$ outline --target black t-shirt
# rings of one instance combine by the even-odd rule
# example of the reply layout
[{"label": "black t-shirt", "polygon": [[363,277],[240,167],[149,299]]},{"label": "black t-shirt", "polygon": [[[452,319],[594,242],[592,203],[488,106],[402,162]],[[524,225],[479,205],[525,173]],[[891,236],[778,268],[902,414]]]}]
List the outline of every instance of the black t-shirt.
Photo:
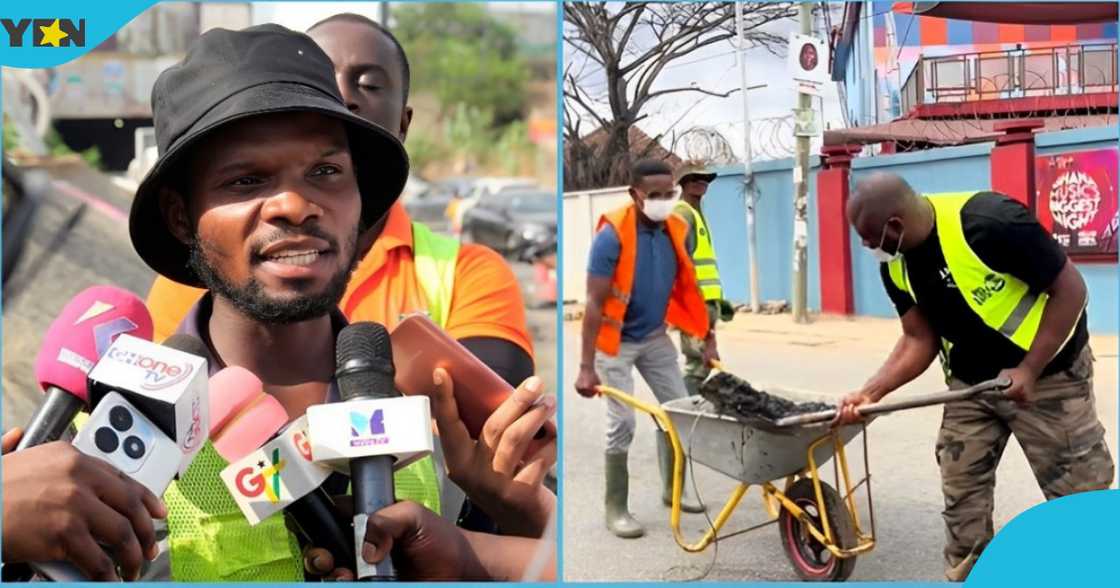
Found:
[{"label": "black t-shirt", "polygon": [[[915,291],[919,307],[936,333],[953,344],[948,362],[953,376],[971,385],[996,377],[1001,370],[1018,366],[1027,353],[986,324],[971,309],[959,291],[948,271],[935,226],[928,239],[904,255],[911,288]],[[1029,210],[1015,200],[994,192],[981,192],[967,202],[961,212],[964,235],[968,244],[984,263],[994,271],[1009,274],[1023,281],[1035,293],[1045,291],[1054,281],[1066,262],[1066,254]],[[1088,340],[1087,317],[1083,312],[1072,336],[1043,372],[1044,376],[1069,368]],[[890,278],[887,264],[881,264],[880,273],[888,294],[900,317],[915,305],[914,298],[894,285]]]}]

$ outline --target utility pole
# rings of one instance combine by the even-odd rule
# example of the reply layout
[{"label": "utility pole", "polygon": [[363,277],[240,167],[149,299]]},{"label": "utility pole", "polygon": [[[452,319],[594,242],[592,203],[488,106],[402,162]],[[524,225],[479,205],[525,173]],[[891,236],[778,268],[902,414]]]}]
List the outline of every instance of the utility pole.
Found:
[{"label": "utility pole", "polygon": [[391,27],[390,26],[389,20],[390,16],[390,3],[386,1],[380,1],[378,9],[378,23],[387,28]]},{"label": "utility pole", "polygon": [[737,36],[738,41],[736,55],[740,73],[741,90],[744,126],[744,197],[747,219],[748,253],[750,300],[751,311],[756,314],[760,312],[760,301],[757,258],[757,238],[755,222],[755,208],[757,201],[757,191],[752,170],[752,161],[753,157],[748,93],[749,93],[746,70],[746,57],[744,53],[744,23],[742,2],[735,2],[735,13]]},{"label": "utility pole", "polygon": [[[810,140],[809,136],[796,136],[796,156],[793,170],[794,192],[793,264],[792,305],[793,319],[798,323],[808,323],[807,304],[807,238],[808,234],[807,205]],[[801,2],[799,6],[800,31],[802,35],[812,35],[812,3]],[[799,91],[798,100],[798,110],[802,112],[812,109],[812,98],[809,94]]]}]

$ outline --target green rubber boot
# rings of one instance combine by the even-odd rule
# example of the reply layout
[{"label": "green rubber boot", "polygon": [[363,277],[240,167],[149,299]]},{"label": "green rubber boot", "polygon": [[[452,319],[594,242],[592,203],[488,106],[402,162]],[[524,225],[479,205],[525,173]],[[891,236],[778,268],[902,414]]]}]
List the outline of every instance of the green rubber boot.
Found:
[{"label": "green rubber boot", "polygon": [[[667,434],[663,432],[657,432],[657,438],[659,463],[663,484],[662,500],[665,505],[671,507],[672,503],[673,481],[673,452]],[[681,510],[688,513],[700,513],[707,509],[693,493],[692,485],[688,477],[687,464],[685,464],[685,469],[682,481]]]},{"label": "green rubber boot", "polygon": [[606,527],[615,535],[621,538],[636,538],[644,535],[645,529],[631,514],[628,510],[628,453],[622,453],[616,454],[606,453],[606,492],[605,499]]}]

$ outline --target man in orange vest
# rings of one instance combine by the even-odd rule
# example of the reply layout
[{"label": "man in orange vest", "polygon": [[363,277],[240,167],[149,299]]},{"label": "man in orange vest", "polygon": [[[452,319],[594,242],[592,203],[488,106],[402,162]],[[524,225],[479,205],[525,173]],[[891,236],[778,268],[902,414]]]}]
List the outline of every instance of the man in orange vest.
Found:
[{"label": "man in orange vest", "polygon": [[[633,202],[602,217],[593,243],[588,272],[586,309],[582,329],[582,356],[576,390],[585,397],[595,396],[601,373],[607,386],[633,393],[632,369],[636,368],[661,403],[687,396],[683,376],[677,361],[678,354],[666,331],[666,323],[705,342],[703,356],[707,364],[717,356],[714,331],[709,328],[707,309],[696,280],[694,266],[685,248],[687,224],[672,212],[677,202],[672,170],[664,161],[648,159],[637,162],[631,172],[630,195]],[[628,449],[634,436],[635,417],[632,409],[608,397],[606,448],[606,525],[611,532],[622,538],[640,537],[645,531],[628,510]],[[658,438],[664,504],[672,504],[672,450],[663,433]],[[689,493],[687,482],[681,508],[687,512],[703,512],[704,506]]]}]

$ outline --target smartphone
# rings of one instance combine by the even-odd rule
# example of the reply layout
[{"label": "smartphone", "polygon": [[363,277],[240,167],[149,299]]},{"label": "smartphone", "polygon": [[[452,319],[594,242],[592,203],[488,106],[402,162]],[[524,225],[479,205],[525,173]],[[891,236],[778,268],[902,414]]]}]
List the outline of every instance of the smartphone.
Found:
[{"label": "smartphone", "polygon": [[[456,403],[460,417],[472,437],[477,439],[486,420],[513,392],[513,387],[423,314],[412,314],[401,321],[390,335],[396,372],[395,385],[403,395],[430,394],[435,389],[431,376],[435,368],[442,367],[452,378]],[[532,455],[539,446],[556,436],[555,424],[550,420],[544,424],[527,451],[527,455]]]}]

